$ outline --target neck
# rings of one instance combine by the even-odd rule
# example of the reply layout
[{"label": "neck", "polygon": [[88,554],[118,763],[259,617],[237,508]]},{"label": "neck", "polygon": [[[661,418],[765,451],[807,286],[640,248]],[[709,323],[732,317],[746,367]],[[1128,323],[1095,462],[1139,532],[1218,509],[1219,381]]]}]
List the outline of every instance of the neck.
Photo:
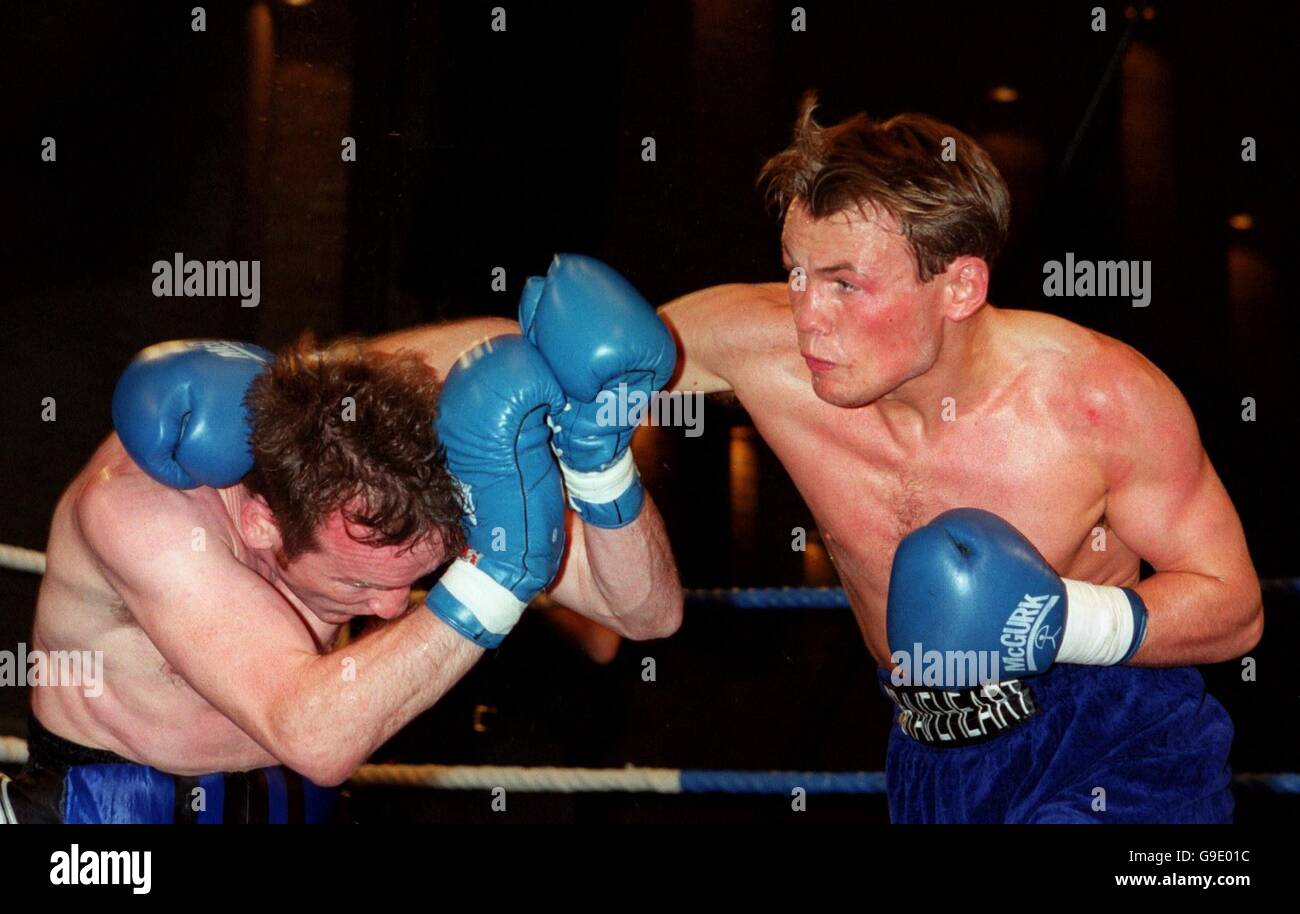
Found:
[{"label": "neck", "polygon": [[933,365],[923,373],[904,382],[877,402],[887,422],[919,424],[923,434],[945,425],[945,407],[950,397],[959,415],[968,414],[985,400],[997,371],[993,342],[994,308],[986,305],[962,322],[945,321],[939,354]]},{"label": "neck", "polygon": [[255,547],[248,542],[244,534],[243,512],[246,505],[252,500],[252,496],[242,483],[216,490],[219,497],[229,517],[240,549],[255,569],[267,580],[274,581],[278,579],[278,566],[275,560],[274,550]]},{"label": "neck", "polygon": [[241,516],[243,507],[249,500],[249,494],[242,483],[216,490],[219,497],[227,513],[238,531],[240,527]]}]

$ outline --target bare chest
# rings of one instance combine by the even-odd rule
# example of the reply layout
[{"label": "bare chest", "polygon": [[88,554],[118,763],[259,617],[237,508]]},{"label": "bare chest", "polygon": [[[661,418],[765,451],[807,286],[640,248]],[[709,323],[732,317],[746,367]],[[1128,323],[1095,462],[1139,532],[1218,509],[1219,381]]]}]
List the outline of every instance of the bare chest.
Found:
[{"label": "bare chest", "polygon": [[974,419],[925,446],[900,446],[883,427],[825,420],[830,414],[814,409],[798,418],[755,417],[761,432],[784,464],[815,517],[824,542],[854,606],[865,639],[877,658],[885,655],[885,605],[893,556],[900,539],[948,509],[973,506],[999,514],[1026,535],[1053,567],[1063,574],[1096,580],[1110,578],[1136,568],[1136,557],[1112,536],[1105,523],[1106,487],[1099,462],[1075,441],[1050,425],[1024,421],[1024,417]]},{"label": "bare chest", "polygon": [[[41,584],[33,633],[33,646],[50,656],[78,655],[93,658],[94,688],[33,689],[33,706],[38,717],[54,731],[86,745],[102,747],[173,771],[184,772],[244,768],[271,763],[265,751],[202,696],[160,652],[117,590],[89,545],[73,508],[78,493],[97,466],[95,461],[70,487],[54,510],[47,554],[47,570]],[[212,514],[211,530],[220,529],[221,517]],[[184,614],[185,606],[177,604],[176,614]]]}]

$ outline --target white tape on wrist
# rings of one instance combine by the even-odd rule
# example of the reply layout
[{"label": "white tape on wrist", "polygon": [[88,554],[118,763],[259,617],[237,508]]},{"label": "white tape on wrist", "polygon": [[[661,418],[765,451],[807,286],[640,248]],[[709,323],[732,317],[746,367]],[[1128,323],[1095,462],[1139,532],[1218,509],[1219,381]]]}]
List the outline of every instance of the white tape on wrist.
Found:
[{"label": "white tape on wrist", "polygon": [[594,504],[602,504],[615,501],[624,494],[637,478],[636,469],[630,447],[621,457],[605,470],[593,472],[580,472],[569,467],[561,460],[559,465],[571,498]]},{"label": "white tape on wrist", "polygon": [[465,559],[456,559],[438,581],[442,586],[463,605],[470,610],[487,631],[502,635],[508,633],[519,620],[526,607],[515,595],[473,564]]},{"label": "white tape on wrist", "polygon": [[1134,633],[1134,612],[1128,596],[1120,587],[1096,585],[1088,582],[1064,579],[1068,600],[1067,620],[1056,662],[1096,665],[1113,665],[1123,659],[1132,644]]}]

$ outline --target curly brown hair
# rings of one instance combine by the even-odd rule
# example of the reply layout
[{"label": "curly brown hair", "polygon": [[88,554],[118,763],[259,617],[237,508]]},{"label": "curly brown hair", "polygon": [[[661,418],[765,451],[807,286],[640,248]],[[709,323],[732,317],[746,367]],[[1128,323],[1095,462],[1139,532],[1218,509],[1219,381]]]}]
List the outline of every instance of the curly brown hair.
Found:
[{"label": "curly brown hair", "polygon": [[341,511],[347,521],[371,532],[353,538],[372,546],[415,546],[437,536],[452,556],[465,545],[460,521],[463,507],[460,487],[446,468],[434,427],[440,383],[432,369],[417,355],[406,352],[387,354],[364,349],[360,340],[344,339],[321,349],[308,334],[280,353],[271,365],[254,380],[244,399],[250,414],[254,469],[242,480],[250,491],[266,500],[280,529],[285,560],[317,547],[317,530],[334,511]]},{"label": "curly brown hair", "polygon": [[828,128],[813,119],[818,97],[811,91],[802,98],[791,145],[765,162],[758,181],[783,217],[797,197],[816,219],[846,210],[879,207],[898,222],[913,251],[919,280],[926,283],[961,255],[979,256],[991,265],[1006,240],[1010,216],[1010,197],[1006,184],[987,153],[966,134],[932,117],[907,112],[880,123],[861,113]]}]

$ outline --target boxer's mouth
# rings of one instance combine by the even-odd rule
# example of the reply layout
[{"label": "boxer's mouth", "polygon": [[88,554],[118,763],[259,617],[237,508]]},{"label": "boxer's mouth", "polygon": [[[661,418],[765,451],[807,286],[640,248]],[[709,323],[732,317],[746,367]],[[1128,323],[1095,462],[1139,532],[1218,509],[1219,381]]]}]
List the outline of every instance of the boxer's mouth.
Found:
[{"label": "boxer's mouth", "polygon": [[815,374],[820,374],[828,372],[835,367],[835,363],[820,359],[804,353],[803,357],[810,370]]}]

